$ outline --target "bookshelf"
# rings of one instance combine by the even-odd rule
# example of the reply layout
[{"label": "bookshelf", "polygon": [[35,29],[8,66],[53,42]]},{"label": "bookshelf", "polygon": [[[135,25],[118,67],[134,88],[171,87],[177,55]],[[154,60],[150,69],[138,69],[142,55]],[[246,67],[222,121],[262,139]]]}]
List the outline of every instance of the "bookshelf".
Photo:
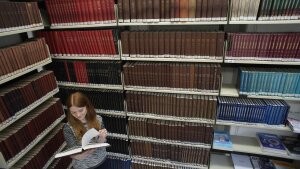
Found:
[{"label": "bookshelf", "polygon": [[[44,166],[43,169],[45,169],[49,168],[49,167],[54,160],[55,159],[54,156],[55,155],[53,155]],[[56,154],[60,152],[66,147],[66,143],[64,142],[60,147],[54,154]]]},{"label": "bookshelf", "polygon": [[[118,6],[115,5],[115,15],[119,17],[115,23],[109,24],[63,24],[57,25],[53,24],[49,29],[58,29],[62,30],[69,29],[86,29],[102,28],[106,29],[111,27],[123,30],[129,29],[131,31],[139,30],[148,31],[158,30],[160,28],[173,30],[178,27],[181,30],[190,30],[190,27],[200,28],[210,26],[214,29],[222,30],[226,33],[231,32],[231,27],[235,32],[234,27],[247,27],[250,25],[254,27],[253,32],[263,32],[257,28],[269,25],[275,28],[279,25],[285,25],[289,27],[296,27],[300,23],[299,19],[295,20],[275,20],[275,17],[268,20],[261,20],[250,18],[242,18],[239,22],[231,17],[236,17],[233,13],[231,2],[241,1],[239,0],[228,0],[229,6],[228,17],[220,21],[209,18],[210,21],[205,20],[199,21],[179,21],[175,19],[172,21],[156,21],[151,20],[136,21],[134,17],[132,22],[125,19],[123,15],[119,15]],[[288,156],[286,157],[262,152],[255,138],[249,137],[239,136],[238,128],[246,128],[260,131],[285,132],[291,133],[290,129],[286,126],[277,125],[277,126],[257,124],[258,123],[248,123],[214,120],[215,119],[194,118],[159,115],[150,113],[132,112],[128,111],[127,106],[127,101],[125,98],[124,103],[124,111],[97,109],[97,113],[101,115],[113,115],[125,117],[132,117],[148,119],[153,119],[173,121],[211,124],[215,124],[215,128],[227,128],[237,135],[232,135],[234,147],[232,152],[238,152],[297,160],[300,160]],[[211,91],[191,90],[182,88],[178,89],[154,86],[150,87],[144,86],[132,86],[124,83],[124,75],[122,72],[122,85],[99,85],[68,82],[57,82],[61,88],[69,87],[96,89],[109,89],[118,90],[124,92],[128,91],[143,92],[162,94],[177,94],[215,96],[223,96],[241,98],[246,98],[274,99],[299,102],[300,99],[295,97],[260,96],[254,95],[247,96],[239,94],[239,89],[235,87],[239,83],[235,82],[229,84],[227,79],[226,72],[222,72],[223,80],[222,86],[218,91],[212,92]],[[227,58],[226,54],[222,54],[223,59],[197,59],[178,57],[179,58],[150,57],[146,55],[137,55],[133,57],[127,57],[126,54],[122,54],[122,47],[118,47],[119,55],[113,58],[107,57],[103,57],[99,58],[86,56],[81,57],[75,56],[56,56],[52,56],[52,60],[66,60],[70,59],[77,60],[120,60],[124,63],[136,61],[136,62],[175,63],[219,63],[222,67],[227,66],[235,68],[241,66],[251,66],[255,67],[268,65],[276,67],[279,66],[300,66],[299,61],[288,61],[234,60]],[[180,162],[154,158],[137,156],[133,154],[129,155],[124,155],[116,153],[107,153],[110,156],[131,158],[133,163],[138,163],[143,160],[149,165],[153,163],[160,165],[172,165],[176,167],[203,168],[210,168],[214,169],[218,168],[233,169],[233,165],[230,156],[216,153],[211,150],[210,161],[209,166],[195,165]],[[131,141],[138,140],[158,143],[163,142],[171,145],[178,144],[192,147],[195,146],[189,143],[175,142],[169,140],[149,138],[138,136],[131,136],[114,133],[109,133],[109,137],[124,139]],[[248,28],[239,28],[237,32],[249,32]],[[234,77],[232,81],[236,81],[238,74],[230,73]],[[128,10],[131,15],[133,11]],[[196,147],[201,146],[196,143]]]},{"label": "bookshelf", "polygon": [[[0,130],[1,134],[0,163],[0,168],[23,168],[26,164],[28,168],[33,168],[32,159],[38,158],[39,164],[45,163],[44,169],[54,160],[43,155],[37,155],[45,146],[62,127],[61,123],[65,118],[63,111],[58,99],[53,99],[53,96],[59,92],[55,78],[51,71],[43,71],[43,67],[52,62],[48,47],[42,39],[36,38],[34,40],[33,32],[45,29],[38,6],[38,2],[16,2],[2,1],[0,6],[2,7],[0,16],[2,16],[0,33],[1,43],[1,55],[0,59],[2,63],[0,80],[1,92],[1,115]],[[52,117],[43,117],[49,121],[37,124],[39,115],[51,109]],[[53,155],[49,150],[46,155],[50,157]],[[56,151],[56,147],[52,147],[52,151]],[[44,168],[40,165],[35,168]],[[52,110],[57,105],[56,110]],[[55,144],[59,144],[57,139]],[[62,150],[63,146],[57,150]],[[58,111],[62,111],[60,115]],[[5,109],[9,110],[6,113]]]}]

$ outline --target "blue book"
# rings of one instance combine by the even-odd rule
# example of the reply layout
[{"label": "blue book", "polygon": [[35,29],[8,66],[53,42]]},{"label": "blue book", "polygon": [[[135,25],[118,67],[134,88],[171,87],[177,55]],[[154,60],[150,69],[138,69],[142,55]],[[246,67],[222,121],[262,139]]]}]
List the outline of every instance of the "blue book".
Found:
[{"label": "blue book", "polygon": [[228,132],[220,131],[215,131],[214,133],[214,137],[213,146],[215,149],[232,150],[233,147],[232,142],[230,136]]},{"label": "blue book", "polygon": [[282,142],[277,135],[265,133],[257,133],[257,138],[259,143],[262,150],[263,151],[272,153],[283,154],[287,154],[285,147]]}]

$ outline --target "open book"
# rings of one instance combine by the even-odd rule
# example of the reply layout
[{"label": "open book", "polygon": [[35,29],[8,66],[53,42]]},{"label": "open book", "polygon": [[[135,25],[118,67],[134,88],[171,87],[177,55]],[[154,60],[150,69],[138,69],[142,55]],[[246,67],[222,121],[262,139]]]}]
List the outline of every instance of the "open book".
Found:
[{"label": "open book", "polygon": [[57,158],[74,154],[82,152],[84,150],[95,148],[102,147],[106,147],[111,146],[107,143],[90,143],[91,140],[95,137],[99,136],[99,132],[96,129],[92,128],[93,129],[89,129],[83,136],[81,141],[82,145],[83,146],[79,146],[73,147],[71,148],[56,154],[55,157],[56,158]]}]

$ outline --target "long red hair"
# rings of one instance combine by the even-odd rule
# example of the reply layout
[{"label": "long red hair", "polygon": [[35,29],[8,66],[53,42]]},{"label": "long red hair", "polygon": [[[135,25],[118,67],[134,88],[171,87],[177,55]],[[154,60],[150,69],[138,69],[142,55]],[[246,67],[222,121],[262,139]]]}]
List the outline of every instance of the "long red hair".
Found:
[{"label": "long red hair", "polygon": [[86,107],[87,112],[86,117],[88,128],[95,128],[96,130],[100,130],[100,126],[101,126],[100,122],[98,121],[96,117],[96,113],[94,108],[87,96],[80,92],[74,92],[76,93],[72,93],[68,98],[66,102],[67,110],[67,116],[69,124],[71,125],[74,131],[75,135],[78,140],[81,140],[82,137],[87,130],[84,126],[82,122],[73,116],[70,111],[70,107],[74,106],[79,107]]}]

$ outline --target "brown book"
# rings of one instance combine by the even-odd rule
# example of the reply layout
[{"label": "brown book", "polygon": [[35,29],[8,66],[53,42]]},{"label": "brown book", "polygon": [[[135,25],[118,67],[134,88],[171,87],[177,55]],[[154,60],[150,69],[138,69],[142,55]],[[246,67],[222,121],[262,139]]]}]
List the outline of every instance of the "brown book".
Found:
[{"label": "brown book", "polygon": [[145,57],[149,57],[150,53],[150,47],[149,49],[150,43],[150,32],[144,32],[144,42],[145,40],[144,46],[144,50],[145,52],[144,53]]},{"label": "brown book", "polygon": [[[227,17],[228,13],[228,1],[226,0],[222,0],[221,3],[221,9],[222,7],[221,12],[221,20],[227,20],[228,15]],[[256,19],[256,15],[255,13],[255,17]]]},{"label": "brown book", "polygon": [[130,22],[131,17],[130,16],[130,0],[123,0],[123,11],[124,15],[123,13],[124,21],[125,22]]},{"label": "brown book", "polygon": [[137,0],[135,1],[136,5],[136,17],[137,21],[136,19],[137,22],[142,22],[143,20],[142,21],[143,17],[143,10],[142,12],[143,8],[143,1],[141,0]]},{"label": "brown book", "polygon": [[185,40],[185,57],[188,58],[191,56],[192,41],[192,32],[186,32],[185,35],[186,33]]},{"label": "brown book", "polygon": [[170,43],[169,41],[170,49],[169,47],[170,53],[170,57],[174,58],[176,54],[176,42],[175,38],[176,36],[176,32],[172,31],[171,33],[170,31]]},{"label": "brown book", "polygon": [[200,19],[202,16],[202,1],[204,0],[196,0],[196,14],[195,15],[196,21],[200,21]]},{"label": "brown book", "polygon": [[165,45],[164,40],[165,36],[164,38],[165,32],[158,32],[159,36],[158,34],[159,41],[158,39],[158,48],[160,49],[158,49],[160,57],[163,57],[164,53],[164,47]]},{"label": "brown book", "polygon": [[175,0],[170,0],[170,19],[171,21],[175,21]]},{"label": "brown book", "polygon": [[142,57],[145,55],[145,38],[144,40],[145,36],[145,32],[143,30],[142,32],[138,32],[139,36],[138,38],[140,39],[138,39],[139,45],[139,52],[138,54],[141,58]]},{"label": "brown book", "polygon": [[160,0],[160,22],[166,21],[165,20],[165,1],[167,0]]},{"label": "brown book", "polygon": [[175,12],[175,21],[179,21],[180,19],[180,0],[175,0],[175,6],[174,4],[175,9],[174,14]]},{"label": "brown book", "polygon": [[164,51],[165,57],[170,57],[170,33],[171,32],[168,31],[164,32],[164,45],[165,43],[164,47]]},{"label": "brown book", "polygon": [[187,32],[181,32],[181,53],[180,54],[182,58],[186,58],[184,57],[188,54],[185,53],[186,51],[185,47],[186,49],[186,36]]},{"label": "brown book", "polygon": [[209,58],[211,59],[215,59],[217,47],[217,34],[216,32],[213,32],[209,33],[210,44],[209,47],[210,45],[209,52]]},{"label": "brown book", "polygon": [[148,20],[147,16],[147,12],[148,8],[147,10],[148,7],[147,6],[148,0],[142,0],[142,6],[143,20],[141,21],[146,22],[147,22],[147,18]]},{"label": "brown book", "polygon": [[157,32],[153,32],[152,39],[153,37],[152,45],[153,43],[153,48],[152,55],[154,55],[154,57],[158,57],[159,53],[159,32],[155,31]]},{"label": "brown book", "polygon": [[153,14],[154,22],[159,22],[160,20],[160,0],[153,0]]},{"label": "brown book", "polygon": [[218,32],[217,35],[217,44],[216,48],[217,46],[216,51],[216,59],[222,59],[224,55],[223,56],[224,46],[224,32]]},{"label": "brown book", "polygon": [[189,13],[189,20],[192,21],[197,21],[195,20],[196,14],[196,0],[189,0],[189,5],[188,9]]},{"label": "brown book", "polygon": [[196,49],[197,41],[196,43],[197,37],[197,32],[191,32],[191,51],[190,56],[193,56],[190,58],[195,58],[197,56],[196,51],[197,47]]},{"label": "brown book", "polygon": [[202,10],[202,16],[201,14],[202,18],[201,16],[202,19],[200,20],[209,20],[207,19],[208,15],[208,1],[211,1],[209,0],[202,0],[202,7],[201,12]]},{"label": "brown book", "polygon": [[206,19],[210,21],[212,20],[213,14],[213,7],[215,4],[214,5],[215,1],[216,0],[208,0],[207,3],[207,12]]},{"label": "brown book", "polygon": [[221,2],[225,0],[214,0],[212,8],[212,20],[216,20],[219,21],[221,16],[222,5],[224,4]]},{"label": "brown book", "polygon": [[124,22],[124,18],[123,5],[123,1],[125,0],[118,0],[118,21],[122,23]]},{"label": "brown book", "polygon": [[154,50],[153,47],[154,46],[153,41],[154,40],[153,37],[154,32],[149,32],[149,40],[148,38],[149,42],[149,56],[147,57],[153,57]]},{"label": "brown book", "polygon": [[129,49],[129,53],[130,57],[136,57],[137,52],[136,51],[136,44],[135,40],[136,42],[135,34],[138,32],[130,32],[129,39],[130,48]]},{"label": "brown book", "polygon": [[189,16],[189,10],[188,12],[189,8],[189,0],[180,0],[180,15],[181,21],[187,21]]},{"label": "brown book", "polygon": [[164,9],[165,15],[164,14],[165,18],[165,21],[171,21],[170,16],[170,5],[171,7],[170,2],[172,0],[165,0],[165,11]]},{"label": "brown book", "polygon": [[131,33],[127,31],[121,33],[122,50],[122,56],[125,57],[129,57],[130,55],[130,49],[129,36],[131,36]]},{"label": "brown book", "polygon": [[182,33],[179,31],[178,31],[174,34],[176,35],[175,38],[175,54],[177,57],[181,55],[181,50],[182,44],[181,46],[182,36],[181,37]]},{"label": "brown book", "polygon": [[131,20],[129,21],[133,22],[137,22],[137,7],[135,6],[137,6],[136,2],[140,0],[130,0],[130,18]]},{"label": "brown book", "polygon": [[153,15],[153,0],[147,0],[147,16],[148,22],[152,22],[154,18]]}]

